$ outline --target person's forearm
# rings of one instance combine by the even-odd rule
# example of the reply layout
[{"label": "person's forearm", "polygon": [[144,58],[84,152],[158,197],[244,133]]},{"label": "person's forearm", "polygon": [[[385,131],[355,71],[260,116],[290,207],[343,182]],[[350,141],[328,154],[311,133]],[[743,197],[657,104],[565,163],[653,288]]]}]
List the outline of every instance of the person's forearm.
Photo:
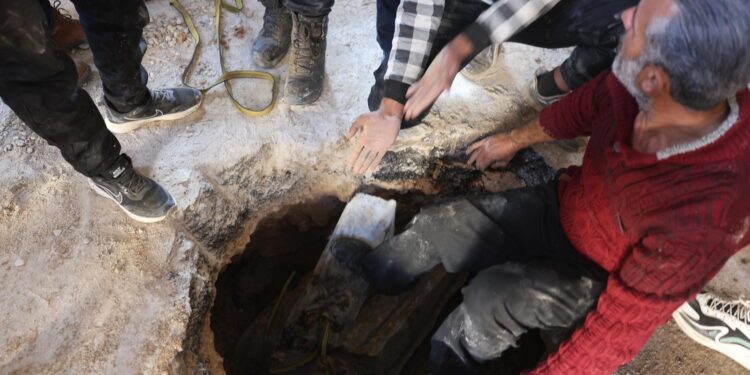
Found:
[{"label": "person's forearm", "polygon": [[477,49],[470,39],[465,33],[462,33],[457,36],[450,42],[446,46],[446,48],[450,49],[452,54],[462,63],[475,54],[474,53]]},{"label": "person's forearm", "polygon": [[429,55],[438,30],[443,18],[444,6],[444,0],[434,0],[422,3],[418,0],[403,0],[399,6],[397,17],[398,22],[395,26],[395,33],[392,47],[390,52],[388,66],[384,78],[384,97],[390,98],[401,103],[406,103],[406,92],[411,85],[418,81],[425,69],[427,62],[421,57]]},{"label": "person's forearm", "polygon": [[505,42],[515,34],[533,22],[546,13],[562,0],[532,0],[520,1],[498,0],[478,17],[475,23],[468,27],[473,41],[481,41],[488,44],[499,44]]},{"label": "person's forearm", "polygon": [[520,128],[514,129],[508,134],[515,147],[519,150],[533,145],[537,143],[555,140],[547,134],[542,127],[539,121],[539,117],[537,116],[530,122]]}]

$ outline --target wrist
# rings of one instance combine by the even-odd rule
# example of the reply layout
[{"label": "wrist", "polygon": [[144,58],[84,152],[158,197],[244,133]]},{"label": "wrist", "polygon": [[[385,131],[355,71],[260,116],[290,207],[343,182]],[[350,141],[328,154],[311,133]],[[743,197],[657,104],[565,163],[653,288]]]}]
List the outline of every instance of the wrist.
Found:
[{"label": "wrist", "polygon": [[525,147],[526,147],[523,143],[519,141],[518,136],[516,132],[517,129],[513,129],[509,134],[508,132],[508,138],[512,146],[516,152],[519,151]]},{"label": "wrist", "polygon": [[379,109],[380,112],[387,116],[391,117],[395,117],[402,118],[404,114],[404,104],[401,103],[393,99],[386,97],[384,97],[381,102]]},{"label": "wrist", "polygon": [[475,47],[470,38],[465,34],[461,33],[452,40],[447,46],[451,52],[457,59],[461,63],[462,63],[471,56],[472,56],[475,50]]}]

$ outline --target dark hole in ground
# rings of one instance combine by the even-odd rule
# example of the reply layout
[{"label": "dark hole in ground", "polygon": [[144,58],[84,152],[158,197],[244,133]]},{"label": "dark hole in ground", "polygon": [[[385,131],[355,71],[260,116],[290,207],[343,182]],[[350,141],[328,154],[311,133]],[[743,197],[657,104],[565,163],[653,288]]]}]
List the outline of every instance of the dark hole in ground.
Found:
[{"label": "dark hole in ground", "polygon": [[[332,197],[327,197],[290,207],[260,223],[242,255],[236,257],[219,276],[216,284],[217,292],[211,314],[211,327],[214,333],[216,350],[224,358],[224,367],[228,374],[267,374],[266,364],[255,361],[248,362],[247,357],[271,356],[270,347],[248,348],[244,338],[249,335],[264,336],[258,332],[264,328],[263,314],[268,315],[269,307],[274,305],[284,284],[292,272],[297,272],[289,290],[300,289],[307,280],[305,276],[313,270],[344,207],[343,203]],[[389,366],[378,362],[388,361],[388,355],[398,358],[396,367],[401,369],[400,374],[426,374],[430,337],[442,321],[461,301],[460,289],[458,284],[440,304],[439,316],[433,316],[422,329],[411,329],[399,336],[399,341],[406,337],[414,343],[406,346],[408,353],[386,353],[384,358],[360,362],[353,371],[350,367],[340,373],[383,374],[393,374]],[[517,374],[521,369],[532,367],[542,357],[544,345],[538,333],[532,332],[522,338],[519,348],[511,350],[501,359],[487,367],[494,374]],[[429,196],[419,193],[403,193],[373,189],[365,189],[367,193],[390,199],[395,199],[398,203],[396,223],[397,232],[401,231],[422,206],[450,199],[456,190],[445,196]],[[284,298],[297,298],[294,292],[290,292]],[[317,372],[294,371],[289,373],[296,374]],[[351,359],[352,354],[343,354],[342,357]],[[372,369],[362,368],[372,365]]]}]

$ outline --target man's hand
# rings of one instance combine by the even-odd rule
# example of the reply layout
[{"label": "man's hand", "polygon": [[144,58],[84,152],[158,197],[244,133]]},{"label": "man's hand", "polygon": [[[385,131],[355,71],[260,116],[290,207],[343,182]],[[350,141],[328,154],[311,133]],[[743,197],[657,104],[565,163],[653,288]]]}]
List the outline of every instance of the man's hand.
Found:
[{"label": "man's hand", "polygon": [[389,98],[384,98],[380,107],[377,111],[364,114],[358,117],[351,127],[347,136],[349,140],[359,133],[358,138],[347,164],[356,173],[360,174],[375,170],[386,152],[395,141],[399,132],[403,115],[403,105]]},{"label": "man's hand", "polygon": [[405,119],[410,120],[415,118],[437,100],[442,93],[450,88],[455,77],[460,70],[463,62],[466,59],[473,53],[474,48],[470,40],[461,33],[441,50],[431,63],[422,78],[409,88],[406,95],[408,99],[405,108]]},{"label": "man's hand", "polygon": [[467,152],[469,156],[469,160],[467,164],[474,167],[479,170],[484,170],[489,166],[493,168],[498,168],[505,167],[513,157],[521,148],[518,142],[513,139],[513,131],[509,133],[501,133],[490,136],[474,143],[468,147]]}]

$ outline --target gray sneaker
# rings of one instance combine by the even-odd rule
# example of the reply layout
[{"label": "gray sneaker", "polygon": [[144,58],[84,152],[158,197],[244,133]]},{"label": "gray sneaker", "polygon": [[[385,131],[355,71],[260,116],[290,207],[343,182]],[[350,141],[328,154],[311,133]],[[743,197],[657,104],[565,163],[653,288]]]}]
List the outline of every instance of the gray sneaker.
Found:
[{"label": "gray sneaker", "polygon": [[524,91],[526,95],[528,103],[537,111],[540,111],[546,107],[559,100],[563,98],[566,94],[555,95],[551,96],[544,96],[540,94],[538,90],[537,83],[538,76],[544,73],[543,71],[537,71],[534,75],[532,80],[528,84]]},{"label": "gray sneaker", "polygon": [[174,206],[175,202],[172,196],[156,182],[138,173],[132,166],[130,158],[125,155],[121,155],[112,167],[101,175],[90,179],[89,184],[96,193],[113,201],[130,217],[140,222],[151,223],[163,220]]},{"label": "gray sneaker", "polygon": [[722,299],[710,294],[702,293],[697,295],[695,300],[687,302],[673,313],[673,317],[679,328],[687,335],[700,344],[724,354],[750,371],[750,301],[740,299],[732,301]]},{"label": "gray sneaker", "polygon": [[187,116],[199,108],[202,101],[202,96],[199,90],[185,87],[179,88],[169,88],[150,91],[150,96],[147,102],[140,106],[133,109],[127,113],[123,113],[116,110],[104,99],[106,111],[105,122],[108,129],[114,133],[123,133],[131,131],[149,123],[163,121],[176,120]]}]

